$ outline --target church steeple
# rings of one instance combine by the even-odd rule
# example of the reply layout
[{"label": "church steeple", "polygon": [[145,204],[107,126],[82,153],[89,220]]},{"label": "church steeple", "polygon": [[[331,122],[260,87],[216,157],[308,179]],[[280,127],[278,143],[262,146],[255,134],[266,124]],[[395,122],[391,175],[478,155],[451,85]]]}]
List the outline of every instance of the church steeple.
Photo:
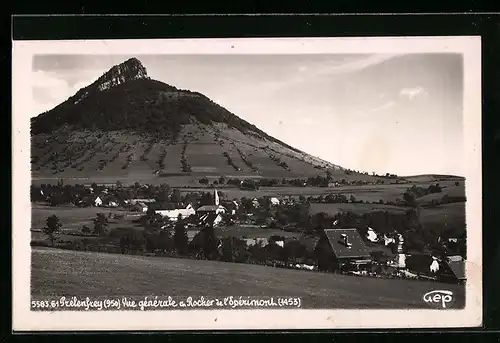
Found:
[{"label": "church steeple", "polygon": [[219,204],[219,198],[217,190],[215,188],[214,192],[215,204],[216,205],[218,206]]}]

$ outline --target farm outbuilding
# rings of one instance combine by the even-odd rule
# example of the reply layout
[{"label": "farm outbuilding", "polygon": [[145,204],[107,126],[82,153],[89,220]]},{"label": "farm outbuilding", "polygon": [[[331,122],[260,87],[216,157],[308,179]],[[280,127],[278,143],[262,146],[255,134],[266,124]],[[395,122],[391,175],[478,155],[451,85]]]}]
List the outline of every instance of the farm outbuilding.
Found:
[{"label": "farm outbuilding", "polygon": [[449,256],[442,258],[437,258],[427,254],[413,254],[407,256],[407,262],[406,267],[412,272],[419,274],[419,275],[430,276],[443,282],[458,283],[462,283],[466,280],[465,269],[465,262],[461,256]]},{"label": "farm outbuilding", "polygon": [[444,262],[442,272],[440,276],[440,280],[445,282],[462,283],[466,281],[465,262],[461,256],[448,256]]},{"label": "farm outbuilding", "polygon": [[132,211],[137,212],[146,213],[148,211],[148,207],[145,203],[139,202],[134,204],[131,208]]},{"label": "farm outbuilding", "polygon": [[181,218],[187,218],[196,213],[194,209],[191,204],[188,204],[185,208],[163,209],[155,210],[155,214],[159,214],[163,217],[167,217],[172,221],[176,221],[180,215]]},{"label": "farm outbuilding", "polygon": [[371,264],[372,260],[370,252],[356,228],[349,229],[326,229],[323,231],[315,249],[318,261],[318,266],[319,270],[328,271],[339,271],[349,269],[359,269],[367,265]]}]

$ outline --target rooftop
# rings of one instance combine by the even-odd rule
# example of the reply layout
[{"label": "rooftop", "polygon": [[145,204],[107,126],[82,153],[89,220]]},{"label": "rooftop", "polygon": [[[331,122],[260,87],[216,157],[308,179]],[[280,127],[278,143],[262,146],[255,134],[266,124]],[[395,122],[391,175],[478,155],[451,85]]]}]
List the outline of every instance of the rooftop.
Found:
[{"label": "rooftop", "polygon": [[[337,258],[370,258],[370,251],[363,241],[356,228],[352,228],[350,229],[325,229],[324,231],[330,245],[334,253]],[[344,243],[343,234],[347,238],[347,242],[351,244],[348,246]]]},{"label": "rooftop", "polygon": [[221,208],[223,209],[224,207],[220,205],[203,205],[196,210],[199,211],[216,211],[216,210]]},{"label": "rooftop", "polygon": [[452,261],[448,262],[448,265],[455,276],[458,280],[462,280],[466,279],[465,270],[465,262],[463,261]]},{"label": "rooftop", "polygon": [[462,262],[463,260],[462,256],[458,255],[450,255],[452,256],[447,256],[447,260],[450,262]]}]

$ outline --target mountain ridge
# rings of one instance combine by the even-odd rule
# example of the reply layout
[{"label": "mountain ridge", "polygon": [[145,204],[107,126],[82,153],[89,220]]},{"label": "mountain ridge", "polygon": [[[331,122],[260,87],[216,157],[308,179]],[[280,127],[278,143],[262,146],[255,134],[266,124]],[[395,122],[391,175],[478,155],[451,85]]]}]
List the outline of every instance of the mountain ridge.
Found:
[{"label": "mountain ridge", "polygon": [[[149,150],[160,149],[159,158],[167,153],[157,169],[149,165],[150,173],[157,173],[166,164],[178,164],[173,158],[183,161],[178,171],[187,172],[191,168],[187,160],[196,168],[222,174],[228,168],[209,160],[207,156],[222,155],[225,163],[238,172],[245,170],[252,175],[279,174],[275,169],[283,172],[283,176],[317,175],[327,169],[338,170],[343,174],[344,168],[306,153],[275,138],[221,106],[199,92],[181,89],[149,77],[146,69],[138,59],[131,58],[124,62],[112,67],[94,82],[79,90],[72,96],[54,108],[31,119],[32,152],[34,157],[32,164],[35,170],[49,169],[51,173],[58,174],[69,168],[79,170],[83,168],[91,169],[91,159],[100,157],[99,162],[93,163],[97,172],[103,172],[101,165],[107,165],[104,161],[125,160],[139,160],[142,164]],[[147,142],[154,142],[140,153],[134,151]],[[112,148],[109,143],[100,141],[103,135],[117,144]],[[121,138],[126,136],[143,137],[136,139],[141,143]],[[197,146],[204,146],[205,151],[199,154]],[[102,132],[97,135],[82,133],[87,131],[93,133]],[[125,157],[125,144],[130,153]],[[105,150],[97,152],[97,146]],[[167,150],[175,151],[168,155]],[[186,129],[189,125],[195,128]]]},{"label": "mountain ridge", "polygon": [[[131,58],[126,61],[118,65],[112,67],[94,82],[78,91],[68,99],[54,108],[30,119],[33,134],[42,133],[47,133],[57,127],[66,124],[70,125],[75,124],[74,119],[57,113],[56,116],[59,120],[55,120],[54,126],[49,124],[47,128],[40,129],[40,126],[44,126],[44,118],[48,118],[46,121],[54,122],[54,118],[49,118],[51,114],[67,108],[73,105],[78,105],[97,89],[101,92],[106,91],[111,91],[120,85],[131,86],[133,81],[140,82],[136,87],[132,87],[131,91],[141,88],[145,82],[150,83],[144,88],[151,90],[164,92],[165,96],[171,95],[176,92],[177,97],[184,96],[198,97],[200,101],[207,103],[216,107],[222,113],[221,118],[215,118],[211,117],[208,119],[217,122],[226,122],[244,132],[248,130],[256,132],[266,138],[284,145],[288,148],[301,152],[303,152],[269,135],[260,129],[237,116],[199,92],[195,92],[188,90],[182,90],[163,82],[151,79],[147,74],[146,68],[142,64],[137,58]],[[184,117],[179,124],[187,124],[191,122]],[[128,76],[125,81],[116,77],[122,75]],[[133,126],[120,127],[120,129],[128,129],[135,128]],[[205,120],[198,117],[199,122],[205,123]],[[87,125],[83,125],[83,128],[94,128],[91,126]],[[177,123],[174,123],[174,130],[178,129]],[[105,126],[100,129],[111,129]],[[112,87],[106,87],[109,83]]]}]

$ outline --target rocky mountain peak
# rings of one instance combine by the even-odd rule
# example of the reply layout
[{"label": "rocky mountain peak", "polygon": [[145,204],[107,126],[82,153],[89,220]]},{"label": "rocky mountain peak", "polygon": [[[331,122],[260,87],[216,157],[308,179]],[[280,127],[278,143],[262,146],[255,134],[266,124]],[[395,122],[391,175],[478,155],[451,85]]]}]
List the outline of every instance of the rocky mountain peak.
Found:
[{"label": "rocky mountain peak", "polygon": [[99,78],[95,83],[99,91],[103,91],[111,88],[120,84],[130,81],[140,79],[149,79],[146,69],[142,64],[137,58],[131,58],[118,65],[114,66],[108,71]]}]

